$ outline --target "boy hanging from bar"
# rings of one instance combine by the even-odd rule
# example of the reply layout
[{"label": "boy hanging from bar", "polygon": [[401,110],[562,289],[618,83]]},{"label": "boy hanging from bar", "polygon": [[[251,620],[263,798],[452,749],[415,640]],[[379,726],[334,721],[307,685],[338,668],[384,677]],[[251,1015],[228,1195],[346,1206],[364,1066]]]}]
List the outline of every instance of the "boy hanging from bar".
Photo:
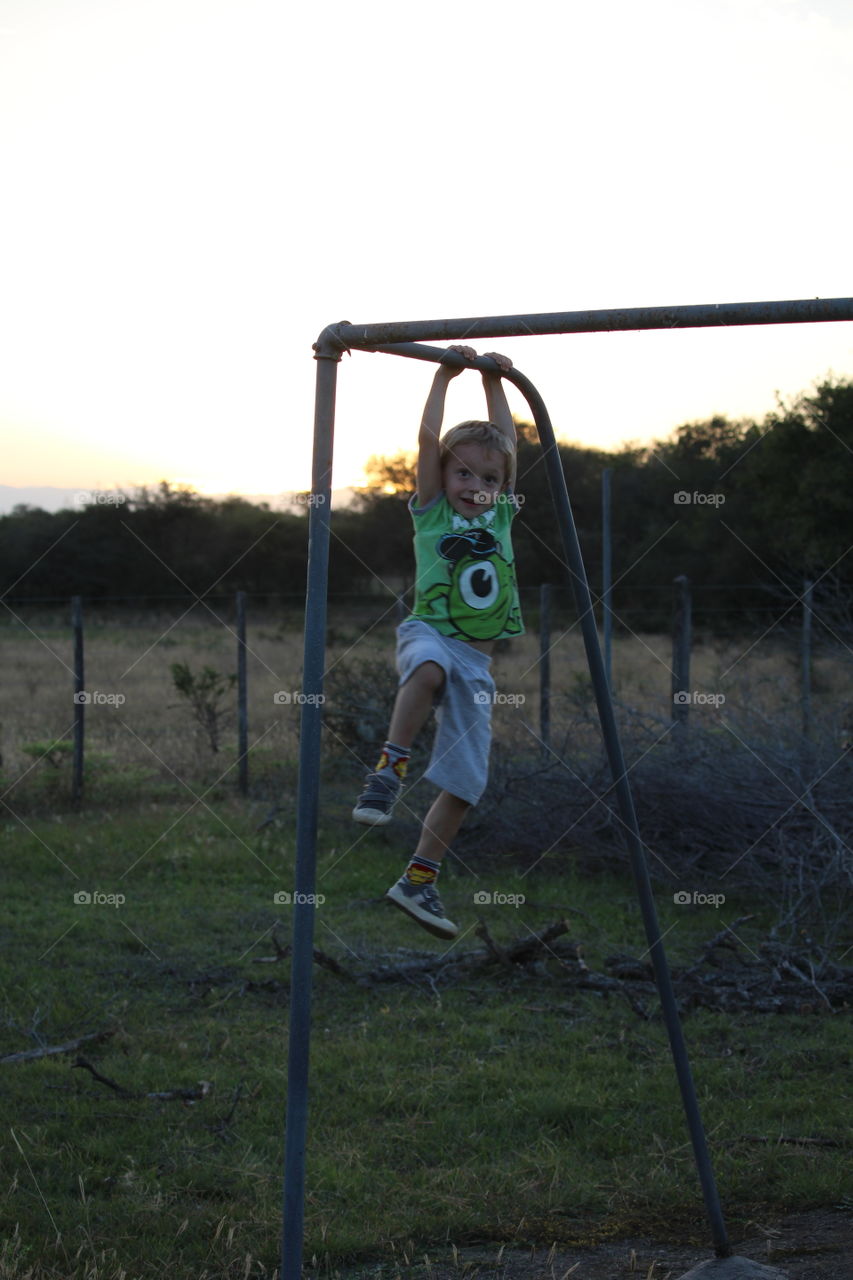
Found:
[{"label": "boy hanging from bar", "polygon": [[[448,383],[463,370],[457,365],[438,365],[420,424],[416,493],[408,503],[413,520],[416,569],[415,603],[411,614],[397,629],[398,690],[386,741],[374,771],[369,773],[352,815],[360,824],[387,825],[402,791],[412,744],[434,706],[437,725],[431,760],[424,776],[441,789],[424,819],[417,847],[400,879],[385,896],[436,937],[455,938],[459,928],[448,919],[435,884],[442,861],[469,808],[479,801],[487,782],[495,684],[490,673],[492,648],[497,639],[523,634],[510,527],[520,507],[513,491],[516,472],[516,433],[499,374],[512,368],[509,358],[489,352],[498,368],[482,375],[489,421],[464,421],[440,437]],[[449,349],[469,359],[477,356],[472,347],[453,345]]]}]

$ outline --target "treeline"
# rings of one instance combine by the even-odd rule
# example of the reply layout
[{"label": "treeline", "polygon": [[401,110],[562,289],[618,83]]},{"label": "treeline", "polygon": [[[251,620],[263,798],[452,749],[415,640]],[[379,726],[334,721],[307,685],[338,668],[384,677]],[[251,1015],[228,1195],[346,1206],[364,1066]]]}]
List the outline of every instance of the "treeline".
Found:
[{"label": "treeline", "polygon": [[[853,587],[853,505],[848,494],[853,467],[853,381],[830,379],[757,422],[719,417],[678,427],[667,441],[611,453],[563,444],[559,448],[591,584],[601,582],[601,474],[611,467],[614,604],[618,610],[648,608],[650,587],[664,588],[680,573],[699,587],[714,588],[715,610],[734,615],[801,591],[804,580],[818,581],[818,594],[843,621]],[[0,519],[2,594],[17,600],[81,595],[91,603],[112,598],[244,592],[272,598],[305,590],[309,497],[292,512],[276,512],[235,497],[220,502],[163,482],[158,490],[139,490],[121,500],[53,514],[25,507]],[[405,499],[414,486],[413,457],[370,459],[370,482],[351,508],[333,512],[329,584],[332,593],[402,590],[412,579],[411,529]],[[524,501],[514,537],[519,577],[522,587],[565,581],[557,529],[540,448],[532,425],[519,423],[518,490]]]}]

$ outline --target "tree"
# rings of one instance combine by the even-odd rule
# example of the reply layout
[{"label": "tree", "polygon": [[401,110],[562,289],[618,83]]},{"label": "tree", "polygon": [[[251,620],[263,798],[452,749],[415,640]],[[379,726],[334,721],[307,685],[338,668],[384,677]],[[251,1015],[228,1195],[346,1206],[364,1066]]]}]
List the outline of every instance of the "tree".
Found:
[{"label": "tree", "polygon": [[356,508],[363,510],[372,503],[391,496],[408,496],[416,491],[417,483],[416,476],[417,454],[401,452],[389,458],[371,455],[365,465],[367,484],[355,492]]},{"label": "tree", "polygon": [[853,460],[853,382],[829,379],[818,385],[811,395],[802,394],[786,405],[780,401],[776,410],[766,416],[761,438],[739,469],[738,482],[751,501],[751,535],[762,544],[769,567],[800,582],[804,576],[818,578],[834,565],[848,582],[853,581],[853,568],[847,555],[853,543],[853,516],[847,480]]}]

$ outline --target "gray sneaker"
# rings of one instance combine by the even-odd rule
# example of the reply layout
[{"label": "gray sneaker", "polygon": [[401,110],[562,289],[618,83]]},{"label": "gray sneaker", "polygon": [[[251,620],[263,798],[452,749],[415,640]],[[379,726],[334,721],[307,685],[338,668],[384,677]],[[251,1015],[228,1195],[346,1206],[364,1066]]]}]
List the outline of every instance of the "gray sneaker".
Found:
[{"label": "gray sneaker", "polygon": [[445,939],[455,938],[458,933],[458,927],[447,918],[445,910],[434,885],[415,885],[410,883],[404,875],[385,895],[387,899],[418,922],[422,927],[435,936]]},{"label": "gray sneaker", "polygon": [[368,773],[365,780],[365,789],[359,797],[352,814],[353,820],[368,825],[385,825],[391,821],[393,808],[402,793],[403,784],[390,767],[378,773]]}]

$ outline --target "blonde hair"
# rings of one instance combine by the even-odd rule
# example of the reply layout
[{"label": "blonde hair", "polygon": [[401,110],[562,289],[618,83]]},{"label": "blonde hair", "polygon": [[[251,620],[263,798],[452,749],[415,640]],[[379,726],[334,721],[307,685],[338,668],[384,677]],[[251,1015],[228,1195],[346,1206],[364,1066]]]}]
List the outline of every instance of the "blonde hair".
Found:
[{"label": "blonde hair", "polygon": [[502,454],[506,459],[505,480],[509,480],[512,472],[512,465],[515,455],[515,444],[494,424],[488,421],[468,420],[449,429],[440,439],[440,464],[443,469],[454,448],[459,445],[470,443],[479,444]]}]

